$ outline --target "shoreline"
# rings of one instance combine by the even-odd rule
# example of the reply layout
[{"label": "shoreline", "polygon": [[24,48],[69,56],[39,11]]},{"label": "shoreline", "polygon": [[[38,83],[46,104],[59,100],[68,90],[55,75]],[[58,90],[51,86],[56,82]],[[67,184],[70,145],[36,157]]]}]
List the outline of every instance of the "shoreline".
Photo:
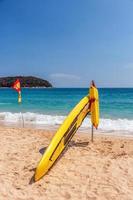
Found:
[{"label": "shoreline", "polygon": [[[29,129],[43,131],[48,131],[48,130],[52,132],[56,133],[56,132],[61,125],[62,124],[56,125],[48,125],[27,123],[23,124],[25,125],[23,126],[22,122],[14,123],[10,122],[12,123],[5,123],[4,121],[0,121],[0,127],[10,128],[14,128]],[[131,130],[131,132],[127,132],[126,130],[126,134],[124,130],[122,131],[116,131],[112,130],[108,131],[106,130],[94,129],[94,137],[99,135],[103,136],[101,135],[105,136],[110,137],[108,136],[116,137],[129,138],[133,139],[133,134]],[[76,134],[85,134],[87,137],[87,135],[91,135],[91,129],[90,127],[86,128],[84,127],[80,127],[77,132]]]},{"label": "shoreline", "polygon": [[[14,112],[10,111],[8,112],[6,111],[0,112],[0,124],[6,126],[19,126],[23,127],[23,123],[25,127],[33,127],[39,129],[45,129],[45,127],[52,127],[52,129],[58,128],[63,122],[67,117],[67,114],[61,115],[55,114],[57,113],[51,114],[44,113],[33,111],[32,113],[31,111],[27,112],[21,112],[21,110],[18,112]],[[100,121],[98,129],[100,133],[106,133],[106,132],[112,135],[113,135],[115,131],[115,135],[116,134],[122,133],[126,135],[133,136],[133,119],[119,118],[101,118]],[[89,130],[89,127],[91,127],[91,122],[89,117],[86,117],[83,122],[80,130],[82,131],[80,132],[85,132]]]},{"label": "shoreline", "polygon": [[101,200],[110,200],[114,199],[119,200],[131,200],[133,195],[133,139],[126,137],[122,137],[102,135],[99,133],[94,136],[94,143],[91,143],[89,133],[80,133],[80,131],[76,134],[74,136],[63,154],[50,171],[38,182],[30,184],[32,178],[36,167],[42,156],[41,151],[46,148],[54,135],[55,131],[49,129],[41,130],[30,128],[12,128],[0,126],[0,133],[1,137],[0,146],[0,151],[1,155],[0,162],[0,174],[1,178],[0,185],[0,199],[5,200],[9,199],[20,200],[26,199],[27,200],[56,199],[67,200],[69,199],[74,200],[81,199],[86,200],[90,199]]}]

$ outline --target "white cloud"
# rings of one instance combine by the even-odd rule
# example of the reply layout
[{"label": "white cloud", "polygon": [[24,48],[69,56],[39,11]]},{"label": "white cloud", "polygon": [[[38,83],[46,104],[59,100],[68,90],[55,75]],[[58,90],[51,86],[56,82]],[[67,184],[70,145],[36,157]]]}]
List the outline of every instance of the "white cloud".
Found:
[{"label": "white cloud", "polygon": [[50,76],[53,80],[53,78],[56,79],[64,79],[62,80],[66,79],[64,80],[70,80],[77,81],[81,79],[79,76],[71,74],[59,73],[53,73],[55,74],[51,74]]}]

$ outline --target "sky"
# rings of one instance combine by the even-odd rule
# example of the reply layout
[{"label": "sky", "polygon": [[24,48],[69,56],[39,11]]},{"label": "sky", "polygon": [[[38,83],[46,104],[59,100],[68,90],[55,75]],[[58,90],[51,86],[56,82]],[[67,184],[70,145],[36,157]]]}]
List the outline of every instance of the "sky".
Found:
[{"label": "sky", "polygon": [[92,79],[95,80],[98,87],[133,87],[133,0],[0,0],[0,76],[32,75],[40,77],[49,81],[56,87],[87,87]]}]

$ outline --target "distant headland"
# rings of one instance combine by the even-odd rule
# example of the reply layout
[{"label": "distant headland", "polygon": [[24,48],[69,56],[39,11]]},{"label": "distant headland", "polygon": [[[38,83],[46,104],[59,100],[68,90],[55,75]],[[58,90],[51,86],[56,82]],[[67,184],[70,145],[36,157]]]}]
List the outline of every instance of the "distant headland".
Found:
[{"label": "distant headland", "polygon": [[48,81],[37,77],[31,76],[12,76],[10,77],[0,77],[0,87],[12,87],[14,81],[18,79],[20,80],[21,86],[22,87],[32,87],[30,88],[35,87],[53,87],[51,83]]}]

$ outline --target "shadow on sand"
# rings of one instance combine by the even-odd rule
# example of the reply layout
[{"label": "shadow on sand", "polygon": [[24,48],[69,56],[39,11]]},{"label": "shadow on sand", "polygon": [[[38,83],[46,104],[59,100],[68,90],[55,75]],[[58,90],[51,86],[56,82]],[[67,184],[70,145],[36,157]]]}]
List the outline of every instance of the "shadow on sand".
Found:
[{"label": "shadow on sand", "polygon": [[71,141],[68,146],[71,147],[85,147],[89,145],[89,142],[79,142]]},{"label": "shadow on sand", "polygon": [[[80,142],[70,141],[68,145],[61,154],[55,162],[55,163],[60,160],[69,148],[70,146],[70,148],[75,147],[84,147],[88,146],[89,142]],[[45,152],[47,148],[48,147],[44,147],[40,149],[39,152],[39,153],[43,155]],[[30,185],[36,182],[35,181],[34,175],[33,175],[29,182]],[[34,171],[35,173],[36,168],[32,168],[31,170],[30,168],[30,171]],[[51,169],[53,167],[52,165]]]}]

